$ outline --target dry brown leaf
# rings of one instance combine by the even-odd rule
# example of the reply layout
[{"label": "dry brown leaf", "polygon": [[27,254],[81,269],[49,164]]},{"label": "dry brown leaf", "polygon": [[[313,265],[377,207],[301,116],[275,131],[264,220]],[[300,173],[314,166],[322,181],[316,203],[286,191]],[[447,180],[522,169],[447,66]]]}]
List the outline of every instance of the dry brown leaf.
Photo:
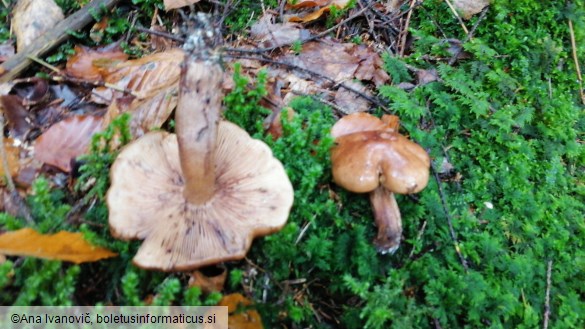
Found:
[{"label": "dry brown leaf", "polygon": [[[335,102],[340,108],[344,114],[349,114],[359,112],[367,112],[370,108],[370,103],[365,99],[359,95],[352,91],[350,91],[344,88],[339,88],[335,96]],[[344,84],[354,89],[362,92],[368,94],[364,85],[353,81],[349,81]]]},{"label": "dry brown leaf", "polygon": [[360,62],[355,75],[356,79],[362,80],[373,81],[377,87],[383,85],[391,79],[384,68],[384,63],[378,54],[372,49],[364,45],[358,45],[353,50],[353,55],[359,58]]},{"label": "dry brown leaf", "polygon": [[12,177],[18,174],[20,166],[20,151],[21,151],[20,147],[16,146],[14,140],[10,138],[4,138],[4,148],[8,162],[9,172],[7,173],[5,167],[4,169],[3,161],[0,161],[0,174],[2,177],[0,178],[1,184],[5,184],[5,177],[8,173]]},{"label": "dry brown leaf", "polygon": [[235,294],[226,295],[225,294],[217,306],[227,306],[229,315],[228,320],[228,327],[231,329],[264,329],[259,313],[255,309],[251,308],[252,302],[242,295],[238,293],[233,293]]},{"label": "dry brown leaf", "polygon": [[101,130],[103,118],[89,115],[83,116],[76,116],[65,119],[52,126],[37,139],[34,144],[34,155],[35,159],[56,167],[68,173],[71,169],[71,159],[74,159],[86,152],[91,141],[92,135]]},{"label": "dry brown leaf", "polygon": [[164,4],[165,8],[166,11],[191,5],[199,2],[201,0],[164,0]]},{"label": "dry brown leaf", "polygon": [[32,126],[28,117],[29,114],[27,110],[23,105],[22,99],[16,95],[6,95],[4,96],[0,96],[0,111],[4,114],[7,121],[11,136],[17,139],[21,139],[25,137],[32,128]]},{"label": "dry brown leaf", "polygon": [[491,1],[489,0],[453,0],[453,5],[459,12],[464,19],[470,19],[474,15],[482,11],[485,7],[489,5]]},{"label": "dry brown leaf", "polygon": [[13,11],[13,17],[11,25],[17,40],[17,51],[20,52],[28,45],[38,37],[64,19],[63,13],[60,7],[52,0],[19,0]]},{"label": "dry brown leaf", "polygon": [[291,107],[287,107],[282,109],[272,116],[267,132],[269,134],[276,140],[281,137],[283,133],[282,120],[282,111],[286,112],[287,118],[289,122],[293,119],[296,113]]},{"label": "dry brown leaf", "polygon": [[355,45],[347,43],[345,44],[329,41],[324,42],[309,42],[303,45],[303,49],[299,55],[289,54],[284,57],[285,61],[328,77],[338,82],[342,82],[347,80],[353,78],[356,71],[359,65],[359,59],[347,52]]},{"label": "dry brown leaf", "polygon": [[126,61],[128,57],[123,51],[118,42],[109,45],[95,49],[91,49],[83,46],[75,46],[75,54],[69,58],[66,64],[66,70],[67,74],[74,77],[91,81],[102,80],[104,75],[107,74],[107,70],[121,61]]},{"label": "dry brown leaf", "polygon": [[91,245],[84,239],[82,234],[62,231],[55,234],[42,235],[30,228],[26,228],[15,231],[7,232],[0,236],[0,254],[15,256],[27,256],[55,260],[69,261],[77,264],[88,262],[94,262],[99,260],[116,256],[117,254],[107,249]]},{"label": "dry brown leaf", "polygon": [[227,277],[227,271],[224,269],[222,269],[221,274],[208,276],[200,271],[198,270],[194,271],[189,279],[188,286],[191,287],[199,287],[204,294],[208,294],[212,292],[217,292],[222,291]]},{"label": "dry brown leaf", "polygon": [[288,8],[295,9],[317,7],[325,6],[315,11],[304,15],[290,17],[287,21],[292,22],[307,23],[318,19],[325,13],[330,11],[330,6],[335,6],[340,9],[345,8],[349,2],[349,0],[330,0],[326,1],[318,0],[310,0],[306,1],[302,1],[298,2],[294,5],[287,6]]},{"label": "dry brown leaf", "polygon": [[274,17],[271,13],[267,12],[251,27],[250,35],[257,40],[261,46],[265,48],[276,47],[291,44],[296,41],[300,40],[301,41],[308,39],[310,36],[310,32],[305,29],[301,29],[299,25],[291,23],[275,24],[273,23]]},{"label": "dry brown leaf", "polygon": [[328,5],[331,1],[332,0],[301,0],[299,1],[298,1],[293,4],[287,4],[287,9],[297,9],[306,8],[319,7]]},{"label": "dry brown leaf", "polygon": [[184,52],[179,49],[172,49],[168,51],[146,56],[137,60],[133,60],[118,64],[113,69],[105,78],[105,82],[130,90],[141,97],[135,97],[122,96],[117,92],[112,93],[110,89],[99,89],[93,93],[111,102],[104,119],[103,126],[107,126],[113,119],[122,113],[127,112],[132,115],[130,126],[133,137],[136,138],[153,129],[158,128],[167,120],[177,103],[178,85],[180,74],[180,65],[183,60]]}]

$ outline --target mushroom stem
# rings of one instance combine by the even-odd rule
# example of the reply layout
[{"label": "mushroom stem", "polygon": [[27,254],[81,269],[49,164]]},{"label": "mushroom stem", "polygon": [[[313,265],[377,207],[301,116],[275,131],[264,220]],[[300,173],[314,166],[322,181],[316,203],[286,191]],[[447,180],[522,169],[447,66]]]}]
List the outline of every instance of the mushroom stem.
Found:
[{"label": "mushroom stem", "polygon": [[399,209],[393,193],[381,186],[370,192],[370,200],[373,208],[375,220],[378,227],[378,234],[374,240],[374,244],[379,252],[383,254],[389,253],[392,254],[398,249],[402,234],[402,228],[401,217]]},{"label": "mushroom stem", "polygon": [[215,168],[215,148],[222,96],[221,88],[223,72],[218,64],[206,62],[187,55],[181,69],[180,92],[175,118],[180,160],[184,181],[184,196],[188,202],[195,204],[202,204],[210,200],[214,196],[216,179]]}]

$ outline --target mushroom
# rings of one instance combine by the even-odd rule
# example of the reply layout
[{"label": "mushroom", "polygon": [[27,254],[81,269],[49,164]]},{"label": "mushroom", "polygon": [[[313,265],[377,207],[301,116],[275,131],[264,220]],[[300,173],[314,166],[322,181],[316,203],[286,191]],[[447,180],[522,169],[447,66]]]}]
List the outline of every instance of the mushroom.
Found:
[{"label": "mushroom", "polygon": [[133,261],[141,268],[169,271],[185,271],[230,260],[243,259],[254,238],[280,230],[285,225],[293,200],[293,189],[282,164],[274,158],[269,147],[262,142],[251,138],[246,132],[234,124],[220,120],[222,71],[216,60],[200,53],[187,54],[182,66],[179,99],[176,111],[176,135],[160,131],[148,133],[128,145],[120,152],[111,169],[111,186],[107,194],[110,227],[113,236],[122,239],[144,239]]},{"label": "mushroom", "polygon": [[343,188],[356,193],[370,193],[370,198],[378,231],[374,244],[379,252],[383,254],[395,252],[399,246],[402,233],[402,225],[400,212],[393,193],[405,194],[416,193],[420,191],[427,185],[429,177],[430,158],[423,148],[397,132],[399,123],[397,117],[385,115],[381,120],[374,116],[364,113],[355,113],[344,117],[332,127],[332,133],[336,143],[331,152],[332,168],[334,181]]}]

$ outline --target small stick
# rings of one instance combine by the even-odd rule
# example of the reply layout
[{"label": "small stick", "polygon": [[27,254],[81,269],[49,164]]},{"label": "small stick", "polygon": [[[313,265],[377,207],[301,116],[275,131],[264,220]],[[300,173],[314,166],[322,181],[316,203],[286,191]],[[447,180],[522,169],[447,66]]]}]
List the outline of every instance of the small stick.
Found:
[{"label": "small stick", "polygon": [[401,33],[400,48],[399,57],[403,57],[406,45],[406,41],[408,34],[409,23],[410,23],[412,12],[416,2],[416,0],[411,0],[409,10],[407,16],[405,25]]},{"label": "small stick", "polygon": [[583,79],[581,73],[580,67],[577,54],[577,50],[573,26],[572,22],[569,18],[568,22],[569,26],[570,37],[572,49],[572,54],[576,69],[579,85],[579,91],[582,102],[585,106],[585,93],[583,87]]},{"label": "small stick", "polygon": [[17,206],[19,213],[28,223],[30,225],[34,224],[34,221],[30,212],[17,190],[11,176],[10,171],[6,150],[4,143],[4,129],[5,123],[3,114],[0,114],[0,155],[8,188],[10,192],[10,196],[13,201]]},{"label": "small stick", "polygon": [[543,329],[548,329],[548,326],[550,314],[550,294],[552,270],[552,260],[549,260],[547,266],[546,288],[545,299],[545,310],[543,324]]},{"label": "small stick", "polygon": [[459,22],[462,28],[467,35],[469,35],[469,32],[463,21],[449,0],[445,0],[445,1],[454,15],[455,15]]},{"label": "small stick", "polygon": [[[462,43],[462,45],[471,40],[477,28],[482,21],[485,17],[490,6],[486,6],[482,11],[479,18],[478,19]],[[462,47],[455,52],[451,58],[448,63],[448,65],[452,66],[454,64],[462,50]]]},{"label": "small stick", "polygon": [[451,237],[453,241],[456,252],[466,272],[468,271],[468,265],[466,260],[461,253],[459,245],[455,231],[453,225],[452,220],[448,206],[446,202],[440,179],[437,172],[434,167],[431,161],[431,169],[433,173],[435,180],[436,180],[440,198],[447,220]]},{"label": "small stick", "polygon": [[[418,233],[416,240],[417,241],[421,239],[424,233],[427,223],[426,219]],[[415,248],[414,244],[409,255],[409,259],[410,258],[413,256]]]}]

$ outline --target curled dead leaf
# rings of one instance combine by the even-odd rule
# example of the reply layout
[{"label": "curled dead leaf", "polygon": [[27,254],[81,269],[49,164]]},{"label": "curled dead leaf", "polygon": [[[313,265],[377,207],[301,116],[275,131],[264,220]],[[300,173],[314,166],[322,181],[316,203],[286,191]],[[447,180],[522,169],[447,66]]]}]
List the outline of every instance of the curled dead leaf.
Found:
[{"label": "curled dead leaf", "polygon": [[66,172],[71,171],[71,159],[74,159],[86,152],[91,141],[92,135],[101,129],[103,118],[91,115],[73,116],[59,122],[51,127],[33,142],[35,151],[34,155],[35,159],[58,168]]},{"label": "curled dead leaf", "polygon": [[228,327],[231,329],[264,329],[259,313],[254,309],[253,310],[252,302],[242,295],[238,293],[223,296],[223,297],[217,306],[227,306],[229,315],[228,320]]},{"label": "curled dead leaf", "polygon": [[91,245],[86,241],[81,233],[77,233],[62,231],[55,234],[41,234],[30,228],[25,228],[15,231],[11,231],[0,235],[0,254],[14,256],[27,256],[55,260],[69,261],[77,264],[88,262],[94,262],[99,260],[116,256],[117,254],[107,249]]},{"label": "curled dead leaf", "polygon": [[204,294],[207,294],[213,292],[217,292],[222,291],[227,277],[227,272],[225,268],[216,268],[221,271],[219,273],[213,272],[209,273],[198,270],[194,271],[189,279],[188,286],[191,287],[199,287]]},{"label": "curled dead leaf", "polygon": [[317,10],[300,16],[295,16],[288,18],[289,22],[296,22],[305,23],[313,21],[319,19],[325,13],[329,12],[332,6],[342,9],[346,7],[350,1],[348,0],[311,0],[303,1],[301,0],[293,5],[289,5],[288,8],[295,9],[305,8],[322,7]]},{"label": "curled dead leaf", "polygon": [[119,114],[127,112],[132,115],[130,126],[132,135],[136,138],[153,129],[159,128],[167,120],[177,103],[180,67],[184,54],[181,49],[172,49],[167,51],[146,56],[136,60],[132,60],[117,64],[105,77],[105,81],[120,88],[129,90],[141,97],[130,97],[108,89],[101,88],[94,91],[95,95],[111,102],[104,119],[103,126],[107,126]]}]

